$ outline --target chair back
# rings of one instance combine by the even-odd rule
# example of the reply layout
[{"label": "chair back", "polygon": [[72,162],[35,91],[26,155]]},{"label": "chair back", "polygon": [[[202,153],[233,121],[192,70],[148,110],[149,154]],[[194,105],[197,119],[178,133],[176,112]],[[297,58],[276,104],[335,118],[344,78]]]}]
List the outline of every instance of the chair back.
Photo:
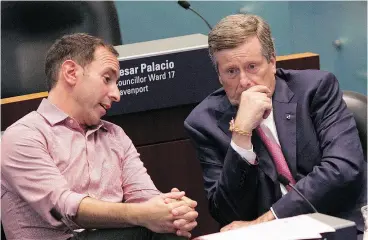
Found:
[{"label": "chair back", "polygon": [[110,1],[1,1],[1,80],[2,78],[1,98],[16,96],[46,91],[48,90],[44,70],[45,56],[47,51],[54,41],[64,35],[79,32],[84,32],[102,38],[107,42],[114,45],[122,45],[118,18],[114,3]]},{"label": "chair back", "polygon": [[356,92],[350,91],[343,91],[343,98],[346,103],[349,110],[353,113],[356,123],[362,145],[363,150],[365,158],[366,160],[367,148],[367,96],[361,94]]}]

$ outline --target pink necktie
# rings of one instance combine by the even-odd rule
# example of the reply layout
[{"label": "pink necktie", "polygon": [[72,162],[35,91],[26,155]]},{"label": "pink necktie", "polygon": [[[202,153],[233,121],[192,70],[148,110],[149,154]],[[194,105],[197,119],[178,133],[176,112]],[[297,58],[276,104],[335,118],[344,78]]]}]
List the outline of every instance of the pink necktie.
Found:
[{"label": "pink necktie", "polygon": [[[287,163],[283,154],[280,146],[276,143],[269,139],[261,128],[262,127],[257,127],[256,130],[263,143],[264,143],[268,150],[273,160],[277,170],[277,172],[287,178],[290,182],[290,183],[294,185],[296,183],[288,167]],[[287,185],[288,191],[289,189]]]}]

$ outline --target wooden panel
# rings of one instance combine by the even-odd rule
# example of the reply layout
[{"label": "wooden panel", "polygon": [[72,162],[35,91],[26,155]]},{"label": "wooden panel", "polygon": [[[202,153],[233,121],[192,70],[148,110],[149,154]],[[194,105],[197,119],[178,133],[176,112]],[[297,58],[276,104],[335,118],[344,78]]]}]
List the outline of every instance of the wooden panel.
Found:
[{"label": "wooden panel", "polygon": [[117,115],[109,117],[104,117],[104,119],[121,126],[127,134],[132,140],[136,146],[140,146],[144,145],[178,140],[188,138],[183,126],[184,120],[189,114],[196,104],[189,104],[191,105],[178,106],[176,107],[149,111],[131,114],[121,115]]},{"label": "wooden panel", "polygon": [[174,186],[185,191],[187,196],[197,201],[198,203],[197,211],[199,212],[198,222],[198,226],[193,230],[192,235],[197,236],[219,231],[219,224],[209,215],[207,200],[205,196],[202,175],[199,161],[197,160],[195,150],[189,140],[183,140],[167,143],[157,144],[138,148],[138,152],[141,154],[141,158],[145,165],[150,176],[158,189],[163,192],[169,192]]},{"label": "wooden panel", "polygon": [[19,96],[12,97],[1,99],[1,104],[15,103],[18,102],[35,99],[44,98],[48,96],[48,92],[38,92],[40,93],[36,93]]},{"label": "wooden panel", "polygon": [[320,69],[319,56],[318,54],[310,53],[302,53],[298,54],[293,54],[285,56],[278,56],[276,65],[277,65],[277,68],[292,69],[296,70],[311,69]]},{"label": "wooden panel", "polygon": [[5,131],[6,128],[27,114],[37,109],[39,105],[41,102],[42,98],[33,98],[25,100],[12,102],[1,104],[1,131]]}]

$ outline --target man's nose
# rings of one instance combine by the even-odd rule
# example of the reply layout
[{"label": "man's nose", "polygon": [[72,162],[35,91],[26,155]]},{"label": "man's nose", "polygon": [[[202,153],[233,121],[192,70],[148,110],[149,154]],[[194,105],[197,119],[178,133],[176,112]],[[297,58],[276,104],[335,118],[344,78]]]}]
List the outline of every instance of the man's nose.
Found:
[{"label": "man's nose", "polygon": [[240,76],[240,84],[242,88],[247,89],[250,85],[250,81],[248,77],[247,77],[245,73],[241,73]]},{"label": "man's nose", "polygon": [[110,92],[110,98],[113,100],[111,101],[119,102],[120,100],[120,92],[118,87],[117,84],[114,84],[111,91]]}]

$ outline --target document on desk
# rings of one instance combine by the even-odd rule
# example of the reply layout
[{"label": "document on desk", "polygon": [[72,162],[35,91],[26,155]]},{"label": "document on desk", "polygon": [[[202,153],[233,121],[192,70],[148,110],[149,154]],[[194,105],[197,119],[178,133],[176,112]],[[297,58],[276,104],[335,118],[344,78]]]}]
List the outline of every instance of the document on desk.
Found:
[{"label": "document on desk", "polygon": [[261,239],[284,240],[311,239],[321,238],[320,233],[330,232],[334,232],[336,230],[330,226],[325,224],[306,215],[301,215],[293,217],[287,218],[274,220],[272,221],[246,227],[225,232],[216,233],[199,237],[194,240],[224,240],[228,239],[235,240],[257,240]]}]

